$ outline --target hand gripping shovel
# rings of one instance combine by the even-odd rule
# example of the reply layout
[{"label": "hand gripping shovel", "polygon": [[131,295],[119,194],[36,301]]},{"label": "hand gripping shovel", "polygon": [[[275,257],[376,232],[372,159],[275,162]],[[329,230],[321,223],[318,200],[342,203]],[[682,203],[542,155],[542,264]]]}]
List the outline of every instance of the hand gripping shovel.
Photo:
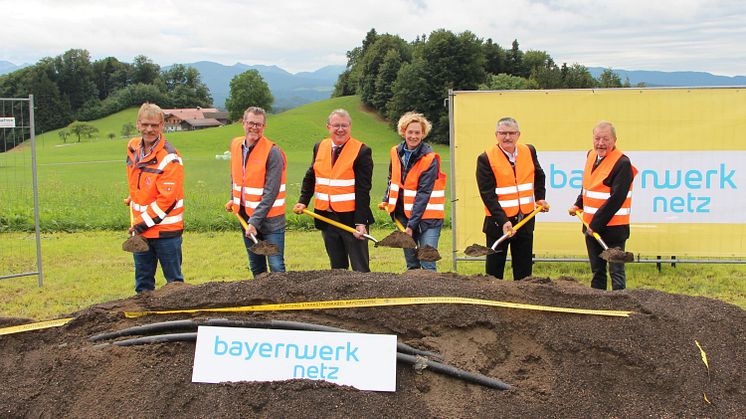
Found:
[{"label": "hand gripping shovel", "polygon": [[[598,233],[594,231],[592,235],[604,249],[599,256],[600,257],[605,260],[612,263],[619,263],[634,262],[634,255],[630,252],[626,252],[619,248],[609,248]],[[588,225],[582,217],[582,210],[576,211],[576,215],[581,221],[585,225],[586,229],[590,229]]]},{"label": "hand gripping shovel", "polygon": [[[142,236],[132,232],[130,237],[122,244],[122,250],[134,253],[138,253],[145,252],[149,250],[149,246],[147,240]],[[129,207],[130,219],[130,226],[132,227],[134,224],[134,217],[133,212],[131,204]]]},{"label": "hand gripping shovel", "polygon": [[[308,210],[303,208],[302,213],[310,216],[331,225],[341,229],[352,234],[359,233],[357,230],[351,227]],[[370,235],[368,234],[363,234],[363,237],[374,242],[376,248],[378,247],[381,242],[380,242]]]},{"label": "hand gripping shovel", "polygon": [[[417,259],[423,261],[430,262],[434,262],[440,260],[441,256],[436,248],[434,248],[431,246],[427,245],[423,247],[418,247],[415,242],[416,255]],[[405,228],[398,219],[394,217],[395,224],[399,230],[398,232],[404,234],[408,238],[414,242],[414,241],[409,235],[405,233]],[[385,238],[382,242],[386,240]]]},{"label": "hand gripping shovel", "polygon": [[[258,255],[263,256],[271,256],[275,255],[279,253],[279,248],[275,244],[265,241],[258,241],[254,234],[250,234],[250,238],[254,243],[248,250]],[[234,212],[245,232],[248,230],[248,226],[246,222],[238,213]]]},{"label": "hand gripping shovel", "polygon": [[[467,247],[464,252],[467,256],[474,257],[483,256],[497,253],[496,249],[499,245],[501,243],[513,235],[510,233],[506,233],[493,243],[493,245],[489,248],[476,244]],[[533,211],[516,224],[513,228],[514,232],[518,230],[536,215],[544,209],[544,207],[540,205]]]}]

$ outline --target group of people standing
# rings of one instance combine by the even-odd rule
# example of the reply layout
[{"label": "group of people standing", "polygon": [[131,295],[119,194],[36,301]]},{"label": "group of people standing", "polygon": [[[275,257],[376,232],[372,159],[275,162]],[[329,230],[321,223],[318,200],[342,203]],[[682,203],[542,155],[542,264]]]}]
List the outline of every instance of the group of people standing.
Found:
[{"label": "group of people standing", "polygon": [[[331,111],[326,123],[329,136],[314,145],[312,162],[303,179],[299,199],[292,209],[297,215],[306,211],[313,198],[313,212],[354,229],[353,235],[316,218],[315,225],[321,232],[332,269],[349,269],[362,272],[370,272],[367,233],[374,219],[370,206],[373,167],[372,150],[361,141],[351,136],[352,118],[345,109]],[[148,240],[149,251],[135,253],[135,289],[137,293],[154,290],[156,265],[160,263],[167,282],[183,281],[181,270],[181,235],[183,231],[183,163],[179,154],[163,136],[164,114],[157,105],[146,103],[138,111],[137,128],[142,135],[129,141],[127,163],[129,195],[125,200],[132,214],[131,234],[139,234]],[[545,177],[533,146],[519,143],[520,128],[513,118],[503,118],[497,124],[496,145],[477,158],[477,181],[486,212],[483,229],[488,246],[505,233],[510,236],[486,262],[486,273],[502,279],[508,245],[511,249],[514,279],[531,276],[534,222],[533,218],[518,231],[512,228],[538,206],[547,211]],[[225,205],[226,211],[235,213],[245,221],[243,237],[253,275],[285,271],[284,259],[287,158],[280,147],[264,136],[267,120],[265,110],[250,106],[243,114],[244,136],[233,138],[230,147],[231,198]],[[431,123],[421,113],[409,112],[400,117],[397,127],[403,141],[391,148],[387,187],[378,208],[386,211],[420,247],[429,246],[437,248],[445,213],[446,175],[442,172],[440,156],[424,141],[432,128]],[[608,242],[623,248],[629,233],[629,194],[634,173],[628,158],[615,148],[616,134],[611,123],[601,122],[594,130],[594,148],[587,157],[597,162],[586,166],[582,192],[570,213],[583,209],[590,226],[588,230],[609,238]],[[606,263],[597,256],[595,241],[586,239],[596,288],[606,288]],[[417,260],[415,249],[403,249],[407,269],[436,269],[435,262]],[[278,251],[270,256],[257,255],[250,250],[256,239],[275,245]],[[624,289],[624,266],[610,267],[613,289]]]}]

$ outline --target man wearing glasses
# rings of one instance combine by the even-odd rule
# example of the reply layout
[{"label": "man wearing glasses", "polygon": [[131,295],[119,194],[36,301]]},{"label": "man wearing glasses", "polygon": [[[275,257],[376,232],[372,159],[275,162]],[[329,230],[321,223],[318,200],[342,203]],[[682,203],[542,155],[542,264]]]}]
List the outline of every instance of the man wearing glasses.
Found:
[{"label": "man wearing glasses", "polygon": [[[593,149],[589,151],[583,176],[583,188],[575,203],[569,210],[570,216],[575,216],[578,210],[583,209],[583,218],[590,227],[586,231],[586,245],[593,277],[591,283],[591,288],[607,290],[607,262],[599,256],[604,249],[592,235],[594,231],[598,233],[609,247],[624,250],[626,241],[630,235],[630,216],[633,180],[638,171],[631,163],[629,158],[616,147],[616,130],[612,123],[607,121],[601,121],[593,128]],[[611,279],[612,290],[622,290],[626,288],[625,264],[621,263],[609,263],[609,275]]]},{"label": "man wearing glasses", "polygon": [[[284,246],[286,219],[285,214],[286,175],[287,161],[285,154],[278,146],[264,136],[266,125],[266,111],[258,107],[249,107],[243,114],[243,125],[245,136],[234,138],[230,146],[231,160],[232,198],[224,205],[227,211],[239,214],[247,223],[248,227],[243,235],[244,244],[247,250],[250,269],[254,277],[266,272],[268,264],[271,272],[285,272]],[[254,243],[252,237],[276,245],[279,250],[278,254],[267,256],[259,255],[248,250]]]},{"label": "man wearing glasses", "polygon": [[327,120],[328,137],[313,146],[313,160],[303,179],[299,201],[294,207],[293,212],[302,213],[314,196],[314,212],[349,226],[357,230],[354,235],[331,226],[319,220],[315,220],[315,225],[321,232],[332,269],[347,269],[350,265],[355,272],[370,272],[368,244],[362,234],[367,234],[367,227],[373,223],[373,215],[370,208],[370,193],[372,182],[373,161],[371,148],[351,136],[351,117],[345,109],[338,109],[331,112]]},{"label": "man wearing glasses", "polygon": [[510,238],[502,242],[497,248],[496,253],[486,256],[486,273],[499,279],[503,278],[507,249],[509,245],[511,250],[513,278],[519,280],[532,275],[533,233],[536,220],[532,219],[516,232],[512,227],[541,204],[543,213],[548,211],[549,206],[545,199],[545,174],[538,161],[535,148],[529,144],[524,145],[518,142],[521,133],[517,122],[514,118],[506,117],[498,120],[496,134],[497,144],[480,155],[477,160],[476,176],[481,198],[484,204],[486,214],[483,225],[487,246],[492,246],[494,242],[504,234],[511,234]]}]

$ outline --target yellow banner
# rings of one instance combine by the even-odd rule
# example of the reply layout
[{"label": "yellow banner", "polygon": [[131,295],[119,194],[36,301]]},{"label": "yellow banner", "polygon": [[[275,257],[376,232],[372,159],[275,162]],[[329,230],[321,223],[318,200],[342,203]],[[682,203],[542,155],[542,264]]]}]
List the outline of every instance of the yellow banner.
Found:
[{"label": "yellow banner", "polygon": [[[582,173],[586,153],[592,146],[592,129],[599,120],[608,120],[614,124],[617,132],[617,146],[629,155],[641,173],[635,180],[632,211],[632,233],[626,249],[644,258],[666,257],[691,258],[699,257],[746,258],[746,224],[736,212],[746,207],[745,181],[746,169],[742,163],[746,149],[746,88],[673,88],[669,89],[610,89],[590,90],[453,92],[451,119],[453,136],[451,142],[454,243],[455,256],[462,259],[464,249],[471,244],[486,244],[482,228],[484,213],[475,178],[477,156],[495,144],[496,121],[509,115],[519,121],[521,132],[520,142],[536,146],[539,161],[547,175],[547,200],[552,206],[550,214],[538,214],[534,242],[534,251],[537,257],[585,257],[586,252],[579,222],[565,214],[578,195],[578,173]],[[565,168],[551,159],[564,159]]]}]

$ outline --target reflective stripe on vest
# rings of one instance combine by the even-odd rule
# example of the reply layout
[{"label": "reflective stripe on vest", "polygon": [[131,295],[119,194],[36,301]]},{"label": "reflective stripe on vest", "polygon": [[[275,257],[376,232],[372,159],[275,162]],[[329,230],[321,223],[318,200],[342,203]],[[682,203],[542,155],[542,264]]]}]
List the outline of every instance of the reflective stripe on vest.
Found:
[{"label": "reflective stripe on vest", "polygon": [[184,200],[183,191],[183,162],[181,157],[166,139],[162,133],[160,138],[153,148],[147,155],[143,156],[141,137],[131,139],[128,144],[127,168],[130,199],[130,204],[134,217],[134,224],[144,223],[148,228],[141,235],[147,238],[160,238],[161,234],[182,231],[183,227]]},{"label": "reflective stripe on vest", "polygon": [[[593,166],[597,158],[597,154],[594,149],[588,154],[583,177],[583,188],[582,192],[583,210],[583,217],[586,223],[590,224],[594,215],[602,205],[604,205],[609,198],[611,193],[611,188],[603,183],[605,179],[609,176],[614,166],[623,155],[621,151],[615,148],[603,158],[594,171]],[[630,188],[624,201],[620,209],[615,213],[607,224],[609,226],[622,225],[626,225],[630,224],[630,220],[633,184],[630,184]],[[633,178],[637,174],[637,170],[632,166]]]},{"label": "reflective stripe on vest", "polygon": [[[242,147],[245,137],[236,137],[231,144],[231,175],[233,180],[232,191],[233,204],[235,212],[243,204],[247,215],[251,216],[261,201],[264,193],[264,184],[266,177],[266,165],[272,147],[276,145],[265,137],[261,137],[254,146],[247,160],[244,169]],[[278,148],[283,158],[284,166],[282,171],[280,188],[276,198],[266,216],[271,217],[283,215],[286,209],[286,178],[287,160],[283,151]]]},{"label": "reflective stripe on vest", "polygon": [[445,201],[445,195],[446,175],[440,171],[440,157],[437,153],[431,152],[425,155],[414,164],[408,173],[402,186],[401,184],[402,168],[397,150],[397,146],[393,146],[390,151],[390,158],[392,167],[391,180],[387,210],[390,213],[394,212],[399,196],[400,189],[402,191],[403,199],[403,206],[406,217],[411,219],[411,212],[416,198],[419,179],[423,172],[429,169],[434,159],[438,160],[438,174],[426,207],[422,215],[422,219],[443,219],[445,215],[444,207]]},{"label": "reflective stripe on vest", "polygon": [[331,152],[332,142],[330,138],[326,138],[319,143],[313,167],[316,178],[314,208],[325,211],[332,210],[336,212],[355,212],[355,177],[353,165],[358,155],[363,143],[353,138],[347,140],[333,167],[331,160]]},{"label": "reflective stripe on vest", "polygon": [[[486,151],[486,154],[496,180],[495,192],[499,203],[508,218],[515,216],[520,212],[527,214],[535,209],[534,186],[534,175],[535,169],[529,146],[522,144],[517,144],[517,153],[514,172],[513,167],[505,154],[497,145]],[[485,205],[485,211],[488,216],[492,215]]]}]

